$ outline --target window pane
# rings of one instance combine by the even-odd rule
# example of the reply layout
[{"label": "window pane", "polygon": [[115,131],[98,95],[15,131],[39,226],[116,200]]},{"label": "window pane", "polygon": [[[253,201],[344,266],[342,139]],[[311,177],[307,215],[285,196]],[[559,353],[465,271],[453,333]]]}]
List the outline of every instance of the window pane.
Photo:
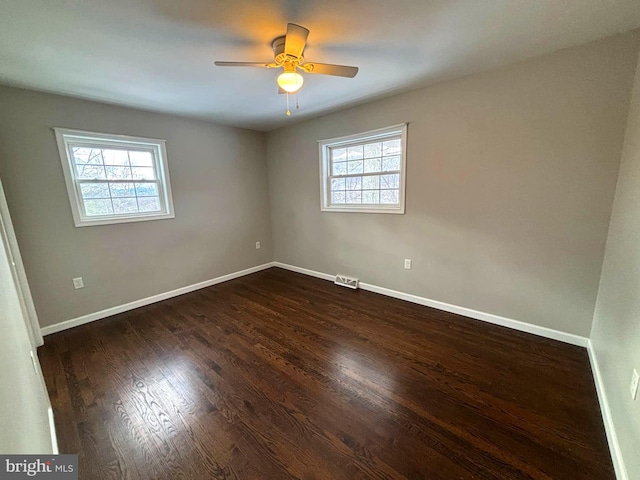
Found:
[{"label": "window pane", "polygon": [[351,204],[357,204],[361,203],[362,199],[362,191],[358,190],[356,191],[347,191],[346,194],[346,203]]},{"label": "window pane", "polygon": [[130,161],[132,166],[139,166],[146,167],[144,166],[153,167],[153,157],[151,152],[143,151],[129,151],[129,155]]},{"label": "window pane", "polygon": [[114,197],[135,197],[135,191],[133,183],[109,183],[111,194]]},{"label": "window pane", "polygon": [[109,198],[109,189],[107,184],[97,183],[82,183],[80,184],[82,199],[100,198]]},{"label": "window pane", "polygon": [[363,161],[361,160],[357,160],[355,161],[350,161],[348,162],[347,171],[348,174],[361,173],[363,173]]},{"label": "window pane", "polygon": [[112,166],[107,166],[105,167],[107,178],[110,179],[131,179],[131,171],[130,167]]},{"label": "window pane", "polygon": [[401,154],[401,143],[400,139],[393,139],[395,140],[390,140],[383,142],[383,156]]},{"label": "window pane", "polygon": [[73,147],[72,150],[74,163],[79,164],[86,164],[101,165],[102,163],[101,151],[98,149],[94,149],[83,147]]},{"label": "window pane", "polygon": [[380,172],[381,170],[381,160],[380,158],[376,158],[374,159],[368,159],[364,160],[364,173],[373,173]]},{"label": "window pane", "polygon": [[365,145],[364,148],[364,158],[369,158],[380,157],[382,154],[382,144],[383,143],[379,142],[378,143],[374,143]]},{"label": "window pane", "polygon": [[363,177],[363,189],[379,189],[380,183],[380,176],[376,175],[372,176],[367,176]]},{"label": "window pane", "polygon": [[399,190],[380,190],[380,204],[398,204],[399,194]]},{"label": "window pane", "polygon": [[337,191],[339,192],[332,192],[331,197],[331,203],[336,204],[344,204],[345,202],[346,196],[345,192],[341,191]]},{"label": "window pane", "polygon": [[105,165],[129,166],[129,161],[128,154],[126,150],[118,150],[104,149],[102,153]]},{"label": "window pane", "polygon": [[103,166],[91,165],[81,165],[75,164],[77,178],[82,179],[99,179],[101,180],[106,179],[105,169]]},{"label": "window pane", "polygon": [[158,185],[153,183],[136,183],[135,188],[137,196],[158,196]]},{"label": "window pane", "polygon": [[332,168],[333,166],[333,170],[332,175],[345,175],[347,172],[347,163],[345,162],[342,162],[338,163],[333,163]]},{"label": "window pane", "polygon": [[113,210],[112,205],[110,199],[99,199],[97,200],[85,200],[84,203],[85,208],[85,212],[87,216],[95,216],[113,214]]},{"label": "window pane", "polygon": [[112,200],[113,204],[114,213],[119,214],[136,212],[138,211],[138,207],[137,203],[136,198],[115,198]]},{"label": "window pane", "polygon": [[153,167],[132,167],[133,178],[136,179],[155,180],[155,173]]},{"label": "window pane", "polygon": [[332,161],[337,162],[345,161],[347,160],[346,153],[346,148],[339,148],[335,149],[331,149],[331,157]]},{"label": "window pane", "polygon": [[382,175],[381,178],[381,188],[386,189],[395,189],[399,188],[399,174],[391,174],[387,175]]},{"label": "window pane", "polygon": [[345,190],[346,186],[345,178],[342,178],[336,179],[335,178],[331,180],[331,190]]},{"label": "window pane", "polygon": [[395,171],[400,170],[400,156],[392,156],[388,157],[384,157],[382,160],[382,170],[385,171]]},{"label": "window pane", "polygon": [[363,145],[359,145],[357,146],[348,147],[347,152],[348,161],[349,160],[363,159]]},{"label": "window pane", "polygon": [[362,177],[348,177],[344,180],[346,180],[346,189],[349,190],[361,190],[362,188]]},{"label": "window pane", "polygon": [[379,196],[380,192],[377,190],[366,190],[364,191],[363,192],[362,203],[371,204],[378,204],[379,202]]},{"label": "window pane", "polygon": [[138,197],[139,210],[142,212],[146,212],[159,211],[160,209],[160,202],[159,197]]}]

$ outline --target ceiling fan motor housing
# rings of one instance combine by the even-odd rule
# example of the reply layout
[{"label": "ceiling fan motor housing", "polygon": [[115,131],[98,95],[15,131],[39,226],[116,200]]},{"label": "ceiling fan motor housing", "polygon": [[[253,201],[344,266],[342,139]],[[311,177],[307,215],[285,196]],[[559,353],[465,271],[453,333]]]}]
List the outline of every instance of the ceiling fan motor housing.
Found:
[{"label": "ceiling fan motor housing", "polygon": [[284,53],[286,36],[279,36],[273,40],[272,44],[272,48],[274,53],[274,62],[278,65],[284,65],[285,62],[295,62],[295,64],[301,64],[304,60],[302,56],[298,57],[294,57],[290,55],[287,55]]},{"label": "ceiling fan motor housing", "polygon": [[299,89],[302,85],[302,77],[297,69],[307,73],[353,78],[358,72],[358,67],[319,63],[306,63],[303,56],[309,31],[307,28],[288,22],[286,35],[276,37],[272,42],[274,62],[214,62],[216,66],[231,67],[251,67],[274,68],[283,68],[283,73],[278,78],[292,77],[296,79],[296,88]]}]

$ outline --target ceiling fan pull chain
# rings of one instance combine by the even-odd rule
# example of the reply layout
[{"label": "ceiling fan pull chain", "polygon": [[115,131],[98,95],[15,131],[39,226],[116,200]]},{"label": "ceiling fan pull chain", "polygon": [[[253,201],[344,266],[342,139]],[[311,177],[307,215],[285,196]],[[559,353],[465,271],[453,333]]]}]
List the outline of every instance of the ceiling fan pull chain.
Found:
[{"label": "ceiling fan pull chain", "polygon": [[299,110],[299,99],[298,92],[296,92],[296,110]]},{"label": "ceiling fan pull chain", "polygon": [[287,108],[286,115],[288,116],[292,115],[291,114],[289,106],[289,94],[287,91],[286,96]]}]

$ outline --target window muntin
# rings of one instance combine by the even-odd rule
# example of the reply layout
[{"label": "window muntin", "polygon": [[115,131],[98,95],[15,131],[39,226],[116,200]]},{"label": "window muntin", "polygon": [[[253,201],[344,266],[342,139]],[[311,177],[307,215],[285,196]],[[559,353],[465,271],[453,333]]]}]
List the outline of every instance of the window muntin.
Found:
[{"label": "window muntin", "polygon": [[322,178],[322,211],[338,211],[380,213],[404,213],[404,192],[406,157],[406,125],[401,125],[336,139],[320,141],[321,172]]},{"label": "window muntin", "polygon": [[76,226],[97,225],[174,217],[167,167],[164,140],[147,139],[134,137],[118,136],[62,129],[55,129],[73,214]]}]

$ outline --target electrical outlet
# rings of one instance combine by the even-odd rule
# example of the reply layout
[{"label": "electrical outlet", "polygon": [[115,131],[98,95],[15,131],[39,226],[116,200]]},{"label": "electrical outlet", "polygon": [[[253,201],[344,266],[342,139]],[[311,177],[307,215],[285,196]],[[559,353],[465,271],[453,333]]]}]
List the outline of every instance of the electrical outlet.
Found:
[{"label": "electrical outlet", "polygon": [[639,376],[638,372],[634,369],[630,386],[630,392],[633,400],[635,400],[637,396],[638,386],[640,377]]},{"label": "electrical outlet", "polygon": [[78,278],[73,278],[73,285],[75,289],[79,289],[84,288],[83,278],[81,277],[76,277]]},{"label": "electrical outlet", "polygon": [[412,267],[412,260],[410,259],[404,259],[404,268],[408,270],[410,270]]},{"label": "electrical outlet", "polygon": [[261,248],[261,244],[259,241],[255,243],[255,247],[256,249],[260,249]]}]

